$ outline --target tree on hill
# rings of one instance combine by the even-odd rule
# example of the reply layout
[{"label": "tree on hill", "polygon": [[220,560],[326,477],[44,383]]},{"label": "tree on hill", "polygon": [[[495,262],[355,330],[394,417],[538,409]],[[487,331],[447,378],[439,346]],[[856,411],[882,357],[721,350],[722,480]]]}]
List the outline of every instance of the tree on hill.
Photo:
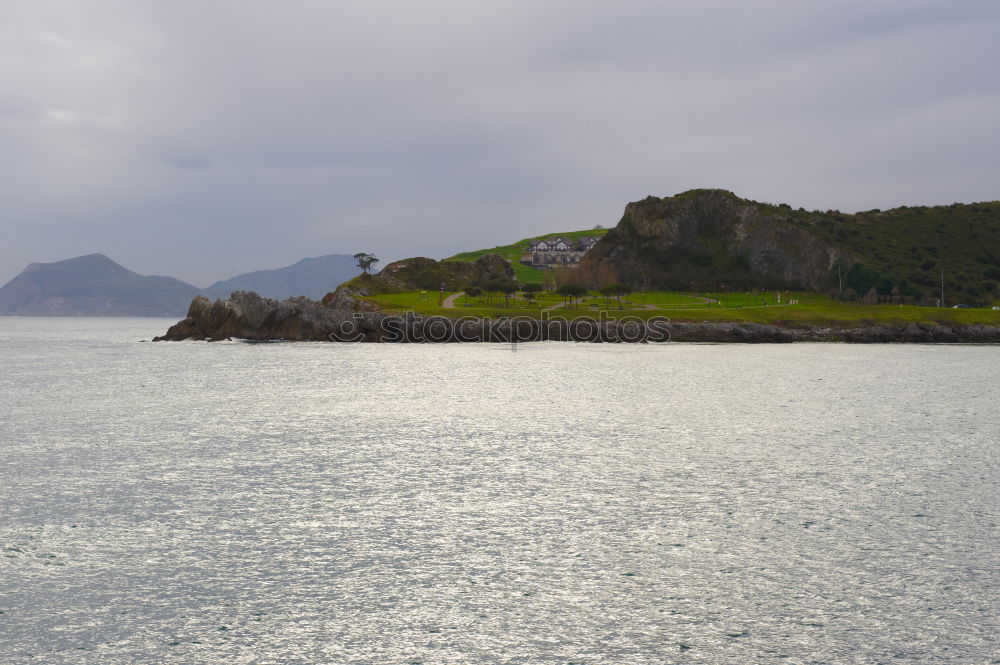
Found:
[{"label": "tree on hill", "polygon": [[620,311],[623,307],[621,300],[622,295],[627,295],[631,293],[631,288],[622,283],[615,283],[605,287],[600,290],[601,294],[607,297],[616,297]]},{"label": "tree on hill", "polygon": [[501,292],[501,280],[495,279],[490,279],[482,283],[482,288],[485,295],[487,304],[491,304],[493,294]]},{"label": "tree on hill", "polygon": [[357,262],[358,267],[362,269],[365,274],[369,273],[372,266],[380,261],[376,256],[364,252],[360,252],[354,255],[354,258]]},{"label": "tree on hill", "polygon": [[505,297],[505,306],[509,306],[510,297],[516,294],[519,285],[516,282],[504,280],[498,284],[498,289]]},{"label": "tree on hill", "polygon": [[463,288],[467,302],[469,298],[475,298],[482,294],[483,290],[477,286],[470,285]]},{"label": "tree on hill", "polygon": [[587,294],[587,290],[584,286],[577,284],[563,284],[557,288],[557,293],[564,297],[564,306],[568,300],[571,307],[578,298],[585,296]]},{"label": "tree on hill", "polygon": [[542,286],[537,283],[527,283],[522,286],[522,292],[530,307],[532,301],[536,294],[542,290]]}]

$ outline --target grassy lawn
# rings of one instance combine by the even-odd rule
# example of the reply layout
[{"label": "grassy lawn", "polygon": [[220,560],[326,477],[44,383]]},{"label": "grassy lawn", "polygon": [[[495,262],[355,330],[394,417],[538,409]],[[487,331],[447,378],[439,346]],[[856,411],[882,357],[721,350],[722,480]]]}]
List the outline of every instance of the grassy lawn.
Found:
[{"label": "grassy lawn", "polygon": [[520,264],[520,258],[532,241],[561,235],[564,239],[574,241],[586,236],[599,237],[607,233],[609,229],[590,229],[592,230],[574,231],[559,233],[551,233],[525,239],[509,245],[460,253],[446,259],[444,261],[474,261],[484,255],[492,253],[498,254],[510,262],[515,272],[517,280],[522,283],[529,282],[542,283],[544,275],[541,270]]},{"label": "grassy lawn", "polygon": [[[520,296],[506,300],[495,295],[488,300],[484,297],[470,298],[461,295],[455,300],[456,307],[447,309],[438,305],[439,294],[435,291],[375,295],[368,299],[387,311],[400,312],[411,311],[424,315],[491,317],[506,316],[523,316],[540,317],[543,310],[549,310],[549,315],[566,317],[596,316],[603,310],[610,316],[636,316],[643,319],[661,316],[677,321],[724,321],[828,326],[893,322],[950,323],[979,323],[1000,325],[1000,312],[986,308],[972,309],[933,308],[908,306],[842,303],[814,293],[782,293],[780,305],[774,292],[750,294],[749,301],[746,293],[713,293],[687,294],[659,291],[635,293],[621,299],[624,309],[620,310],[617,301],[592,293],[570,307],[565,306],[562,296],[551,293],[540,294],[530,303]],[[455,293],[446,291],[442,300]],[[795,304],[786,304],[791,299]]]},{"label": "grassy lawn", "polygon": [[[561,297],[541,293],[544,297],[530,304],[522,296],[506,299],[495,294],[488,300],[484,297],[470,298],[460,294],[455,302],[455,307],[446,309],[439,305],[439,291],[415,291],[401,293],[383,294],[362,299],[374,302],[387,311],[403,312],[410,311],[426,315],[439,315],[452,317],[471,316],[520,315],[538,316],[543,308],[562,303]],[[446,291],[440,299],[441,301],[456,293],[452,291]]]}]

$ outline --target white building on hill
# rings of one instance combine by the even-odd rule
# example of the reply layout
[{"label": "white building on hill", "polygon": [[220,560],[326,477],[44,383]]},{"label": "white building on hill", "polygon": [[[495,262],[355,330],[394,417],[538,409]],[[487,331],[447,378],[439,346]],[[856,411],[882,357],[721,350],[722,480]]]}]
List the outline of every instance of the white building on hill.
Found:
[{"label": "white building on hill", "polygon": [[593,246],[599,239],[595,237],[584,237],[574,242],[559,236],[545,238],[531,242],[521,258],[521,262],[527,265],[541,268],[559,266],[568,266],[577,264],[581,259]]}]

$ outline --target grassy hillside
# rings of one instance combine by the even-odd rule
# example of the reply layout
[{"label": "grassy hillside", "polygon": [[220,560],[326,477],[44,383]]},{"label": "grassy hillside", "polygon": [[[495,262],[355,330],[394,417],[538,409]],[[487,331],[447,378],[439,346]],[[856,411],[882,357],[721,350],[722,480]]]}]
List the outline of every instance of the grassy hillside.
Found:
[{"label": "grassy hillside", "polygon": [[[826,246],[835,247],[854,258],[854,263],[846,262],[835,268],[822,280],[824,293],[835,290],[841,281],[848,298],[860,298],[874,288],[882,295],[899,294],[904,301],[932,304],[939,295],[943,268],[946,303],[985,306],[1000,300],[1000,201],[915,208],[905,206],[889,210],[872,210],[850,214],[836,210],[810,211],[785,204],[760,203],[726,193],[736,203],[752,206],[762,217],[804,232]],[[663,281],[663,287],[691,283],[778,287],[757,275],[750,279],[744,257],[733,257],[726,249],[733,239],[725,235],[724,223],[714,230],[722,234],[718,239],[711,235],[712,225],[699,225],[699,248],[678,247],[667,249],[641,248],[639,258],[651,262],[658,270],[678,273]],[[495,252],[511,262],[519,282],[543,282],[543,271],[519,264],[520,257],[531,241],[558,235],[574,240],[586,235],[603,236],[613,229],[595,229],[540,235],[507,245],[456,254],[445,261],[474,259]],[[705,196],[708,190],[692,190],[669,198],[679,204]]]},{"label": "grassy hillside", "polygon": [[[835,210],[819,211],[794,210],[786,204],[756,204],[769,212],[779,214],[792,223],[845,250],[858,260],[854,265],[842,267],[844,287],[862,295],[874,286],[880,293],[888,293],[895,287],[903,294],[919,298],[936,298],[939,294],[943,267],[945,284],[945,297],[948,304],[964,303],[986,306],[994,301],[1000,284],[1000,201],[927,207],[901,207],[884,211],[876,209],[850,214]],[[830,283],[836,283],[835,269]]]},{"label": "grassy hillside", "polygon": [[609,229],[601,229],[552,233],[524,239],[509,245],[460,253],[446,259],[444,261],[473,261],[487,254],[498,254],[512,263],[518,282],[533,282],[540,283],[543,278],[543,271],[520,264],[520,258],[532,241],[559,236],[565,239],[574,241],[586,236],[599,237],[607,233]]},{"label": "grassy hillside", "polygon": [[945,296],[948,303],[984,304],[991,302],[1000,282],[1000,202],[983,203],[928,207],[903,207],[885,211],[875,210],[849,215],[833,211],[812,222],[816,232],[842,247],[858,258],[860,262],[850,269],[846,284],[860,293],[868,286],[887,291],[892,283],[906,295],[938,295],[943,267],[945,283]]},{"label": "grassy hillside", "polygon": [[932,305],[939,296],[943,268],[946,303],[983,306],[1000,297],[1000,202],[873,210],[851,214],[833,210],[821,211],[747,200],[725,190],[693,190],[669,197],[651,197],[627,204],[622,220],[583,261],[574,280],[596,286],[600,275],[609,271],[636,288],[674,288],[693,283],[703,288],[715,284],[755,288],[805,288],[824,293],[836,293],[842,280],[842,296],[849,300],[863,297],[873,289],[884,299]]},{"label": "grassy hillside", "polygon": [[515,278],[514,272],[506,260],[495,255],[488,254],[471,261],[437,261],[424,257],[416,257],[391,263],[376,275],[362,274],[342,284],[338,289],[342,288],[368,295],[407,292],[417,290],[436,290],[441,287],[451,290],[463,288],[468,285],[494,280],[511,280]]}]

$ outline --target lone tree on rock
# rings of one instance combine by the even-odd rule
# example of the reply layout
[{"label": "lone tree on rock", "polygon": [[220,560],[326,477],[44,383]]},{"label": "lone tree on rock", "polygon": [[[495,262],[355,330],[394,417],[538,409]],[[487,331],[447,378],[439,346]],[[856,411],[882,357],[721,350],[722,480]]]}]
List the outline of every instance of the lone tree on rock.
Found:
[{"label": "lone tree on rock", "polygon": [[370,272],[370,268],[375,264],[379,262],[379,260],[376,256],[363,252],[361,252],[354,255],[358,265],[366,274]]}]

